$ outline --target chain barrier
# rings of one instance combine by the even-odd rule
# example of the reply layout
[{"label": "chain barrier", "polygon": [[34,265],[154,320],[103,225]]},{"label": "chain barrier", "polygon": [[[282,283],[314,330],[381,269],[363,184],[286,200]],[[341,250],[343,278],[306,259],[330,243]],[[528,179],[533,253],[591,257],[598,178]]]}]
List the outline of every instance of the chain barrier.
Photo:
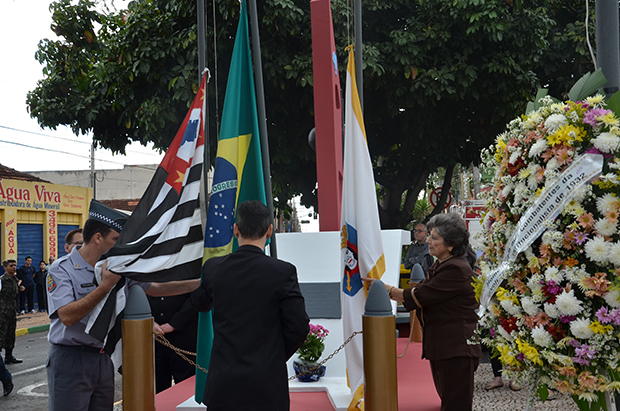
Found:
[{"label": "chain barrier", "polygon": [[362,333],[362,331],[357,331],[352,333],[350,337],[338,348],[331,354],[326,358],[315,366],[309,369],[304,372],[291,377],[287,380],[292,381],[296,379],[301,376],[312,373],[312,372],[320,367],[335,356],[337,354],[357,335]]},{"label": "chain barrier", "polygon": [[192,365],[205,373],[208,373],[208,370],[202,367],[193,361],[189,359],[186,355],[192,356],[196,357],[196,353],[180,349],[172,344],[162,335],[154,332],[155,340],[161,344],[171,349],[176,352],[179,356]]},{"label": "chain barrier", "polygon": [[[208,371],[193,361],[189,359],[186,355],[192,356],[196,357],[196,353],[180,349],[172,344],[161,334],[153,332],[156,341],[176,352],[179,356],[192,365],[205,373],[208,373]],[[338,348],[331,354],[315,366],[302,373],[289,378],[290,381],[294,380],[301,376],[311,373],[331,359],[336,355],[357,335],[362,333],[362,331],[357,331],[352,333],[350,337]]]}]

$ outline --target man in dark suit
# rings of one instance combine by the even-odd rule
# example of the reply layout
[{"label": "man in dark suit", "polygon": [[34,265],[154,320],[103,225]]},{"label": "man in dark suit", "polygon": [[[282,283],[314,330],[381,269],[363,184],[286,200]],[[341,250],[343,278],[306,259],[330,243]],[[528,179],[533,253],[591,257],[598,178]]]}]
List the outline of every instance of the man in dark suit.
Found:
[{"label": "man in dark suit", "polygon": [[278,411],[289,410],[290,402],[288,390],[286,362],[304,341],[309,331],[309,319],[306,313],[304,300],[299,287],[296,270],[292,264],[265,255],[263,251],[267,240],[273,233],[268,207],[258,201],[246,201],[238,206],[234,232],[239,244],[239,249],[230,255],[208,259],[204,266],[201,286],[192,295],[192,301],[199,311],[213,310],[214,338],[204,398],[209,411],[258,410]]}]

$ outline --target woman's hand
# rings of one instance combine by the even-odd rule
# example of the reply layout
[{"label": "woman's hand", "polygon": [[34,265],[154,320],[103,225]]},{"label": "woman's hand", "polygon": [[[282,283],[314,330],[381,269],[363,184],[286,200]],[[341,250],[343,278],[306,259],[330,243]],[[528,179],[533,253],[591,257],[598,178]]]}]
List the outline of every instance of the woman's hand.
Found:
[{"label": "woman's hand", "polygon": [[[399,302],[403,302],[404,300],[404,294],[405,290],[384,283],[385,288],[388,293],[389,298],[395,301]],[[365,277],[361,279],[371,285],[376,279],[368,277]]]}]

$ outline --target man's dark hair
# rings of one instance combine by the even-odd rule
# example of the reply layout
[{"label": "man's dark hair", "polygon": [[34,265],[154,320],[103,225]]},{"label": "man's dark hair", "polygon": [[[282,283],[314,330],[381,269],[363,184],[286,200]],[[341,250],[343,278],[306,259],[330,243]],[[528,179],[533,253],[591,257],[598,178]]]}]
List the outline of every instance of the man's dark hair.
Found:
[{"label": "man's dark hair", "polygon": [[84,231],[80,228],[72,230],[65,235],[65,243],[70,245],[71,243],[72,245],[74,235],[80,233],[81,233]]},{"label": "man's dark hair", "polygon": [[270,213],[268,208],[262,202],[255,200],[245,201],[238,206],[237,211],[236,223],[238,227],[241,236],[246,239],[256,240],[262,238],[270,227]]},{"label": "man's dark hair", "polygon": [[39,264],[40,265],[42,263],[47,265],[47,263],[43,260],[41,260]]},{"label": "man's dark hair", "polygon": [[24,260],[25,261],[29,259],[33,259],[32,258],[31,256],[26,256]]},{"label": "man's dark hair", "polygon": [[9,264],[10,263],[16,263],[16,260],[12,259],[8,259],[2,262],[3,267],[7,267]]},{"label": "man's dark hair", "polygon": [[88,219],[85,223],[82,233],[84,242],[87,243],[93,238],[96,233],[99,233],[105,238],[113,229],[107,225],[96,220]]}]

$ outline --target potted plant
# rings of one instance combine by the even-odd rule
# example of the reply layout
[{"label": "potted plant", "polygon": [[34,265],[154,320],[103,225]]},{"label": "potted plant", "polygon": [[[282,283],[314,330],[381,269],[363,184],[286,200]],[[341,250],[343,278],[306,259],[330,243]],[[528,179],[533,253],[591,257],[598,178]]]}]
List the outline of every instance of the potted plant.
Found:
[{"label": "potted plant", "polygon": [[310,324],[310,329],[305,341],[297,351],[298,357],[293,363],[294,369],[299,381],[304,382],[313,382],[318,381],[320,377],[324,376],[326,367],[317,363],[325,348],[324,340],[327,336],[329,331],[320,325]]}]

